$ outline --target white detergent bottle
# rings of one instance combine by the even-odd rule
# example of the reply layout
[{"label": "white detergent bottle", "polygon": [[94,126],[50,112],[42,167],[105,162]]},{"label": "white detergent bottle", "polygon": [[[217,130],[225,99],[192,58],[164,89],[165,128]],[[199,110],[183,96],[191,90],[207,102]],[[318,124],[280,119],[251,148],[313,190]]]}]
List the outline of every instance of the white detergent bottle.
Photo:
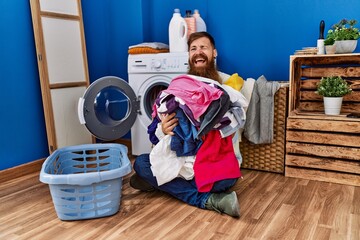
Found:
[{"label": "white detergent bottle", "polygon": [[199,32],[206,32],[206,26],[205,22],[201,17],[198,9],[195,9],[193,15],[194,19],[195,17],[196,23],[196,31]]},{"label": "white detergent bottle", "polygon": [[187,40],[187,31],[188,33],[186,22],[182,16],[181,18],[180,10],[178,9],[174,9],[173,17],[172,18],[169,24],[169,48],[170,52],[186,52],[188,51]]}]

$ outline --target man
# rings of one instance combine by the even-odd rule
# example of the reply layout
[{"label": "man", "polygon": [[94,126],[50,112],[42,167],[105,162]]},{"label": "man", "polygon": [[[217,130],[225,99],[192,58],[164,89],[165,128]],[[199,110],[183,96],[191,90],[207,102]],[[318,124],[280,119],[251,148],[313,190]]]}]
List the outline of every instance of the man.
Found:
[{"label": "man", "polygon": [[[130,184],[133,188],[145,191],[151,191],[155,189],[163,191],[182,201],[194,206],[204,209],[213,210],[218,212],[227,214],[233,217],[240,217],[239,205],[236,192],[227,192],[236,182],[238,178],[231,178],[215,182],[209,192],[199,192],[194,179],[189,180],[179,177],[159,186],[152,172],[149,154],[144,154],[137,157],[134,163],[134,169],[136,173],[130,178]],[[189,74],[212,79],[222,84],[221,78],[215,66],[215,59],[217,56],[217,51],[215,47],[215,43],[213,38],[208,32],[197,32],[190,35],[188,42],[189,58]],[[161,134],[173,136],[174,134],[173,129],[179,124],[175,113],[162,116],[161,123]]]}]

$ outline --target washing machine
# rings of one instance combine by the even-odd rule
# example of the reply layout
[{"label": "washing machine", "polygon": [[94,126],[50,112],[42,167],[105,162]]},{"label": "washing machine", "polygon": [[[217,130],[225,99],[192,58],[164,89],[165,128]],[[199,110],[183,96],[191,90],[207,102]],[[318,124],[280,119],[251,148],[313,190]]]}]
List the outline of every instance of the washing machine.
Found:
[{"label": "washing machine", "polygon": [[185,73],[188,71],[188,52],[182,53],[135,54],[128,56],[128,82],[120,78],[112,76],[107,76],[96,80],[88,87],[83,96],[79,99],[78,108],[78,114],[80,122],[97,138],[107,141],[113,141],[122,137],[131,129],[132,155],[138,155],[150,152],[152,145],[148,137],[147,128],[152,122],[152,108],[155,100],[160,92],[167,88],[172,78]]}]

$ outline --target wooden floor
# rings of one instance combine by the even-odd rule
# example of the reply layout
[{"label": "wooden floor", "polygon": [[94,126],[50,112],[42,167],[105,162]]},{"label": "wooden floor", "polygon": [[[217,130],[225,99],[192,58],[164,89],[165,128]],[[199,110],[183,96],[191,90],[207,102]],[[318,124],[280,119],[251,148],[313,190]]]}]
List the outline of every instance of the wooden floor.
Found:
[{"label": "wooden floor", "polygon": [[120,211],[113,216],[95,219],[78,221],[62,221],[57,218],[49,190],[48,185],[38,182],[38,172],[1,183],[0,188],[0,239],[93,239],[202,239],[301,239],[335,239],[360,239],[360,188],[351,186],[289,178],[279,174],[247,170],[243,170],[244,178],[237,183],[234,189],[237,193],[241,208],[241,217],[237,219],[211,211],[199,209],[185,204],[161,192],[144,193],[133,189],[129,186],[129,175],[124,178]]}]

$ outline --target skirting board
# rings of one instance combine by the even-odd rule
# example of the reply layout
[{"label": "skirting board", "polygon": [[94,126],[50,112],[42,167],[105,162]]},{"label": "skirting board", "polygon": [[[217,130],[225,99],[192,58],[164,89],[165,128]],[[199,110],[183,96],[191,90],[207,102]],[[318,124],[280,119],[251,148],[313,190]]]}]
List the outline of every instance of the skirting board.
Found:
[{"label": "skirting board", "polygon": [[21,177],[25,175],[37,172],[40,172],[42,165],[45,160],[45,158],[34,161],[7,169],[0,171],[0,183],[2,183],[16,178]]},{"label": "skirting board", "polygon": [[[31,162],[0,171],[0,183],[2,183],[25,175],[30,174],[37,172],[41,173],[40,172],[42,165],[46,158],[41,159],[37,160]],[[119,139],[114,141],[116,143],[122,144],[128,147],[129,153],[130,156],[131,154],[131,141],[127,139]]]}]

